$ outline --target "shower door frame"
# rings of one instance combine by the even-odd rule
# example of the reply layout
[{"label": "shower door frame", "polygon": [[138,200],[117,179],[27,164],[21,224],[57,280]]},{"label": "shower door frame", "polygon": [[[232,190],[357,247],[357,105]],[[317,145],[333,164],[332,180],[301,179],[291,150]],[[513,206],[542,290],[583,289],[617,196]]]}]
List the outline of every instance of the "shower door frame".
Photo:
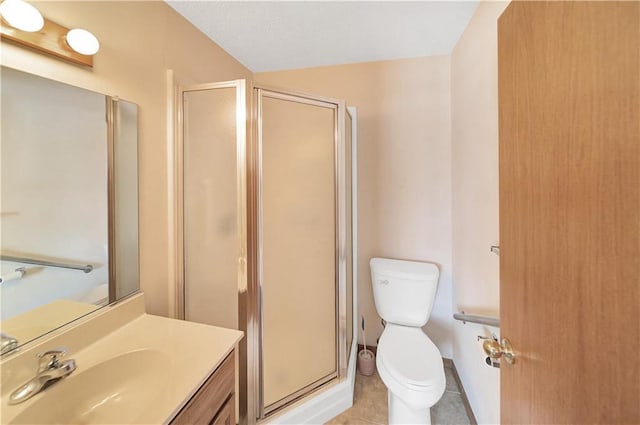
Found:
[{"label": "shower door frame", "polygon": [[176,147],[176,196],[177,210],[176,225],[177,229],[176,246],[177,257],[176,266],[176,275],[175,315],[177,319],[186,320],[186,286],[184,212],[184,94],[188,92],[234,88],[236,97],[236,187],[238,236],[237,241],[238,262],[237,273],[238,307],[237,328],[244,332],[245,336],[238,344],[238,358],[239,386],[238,390],[239,412],[239,424],[255,423],[248,414],[252,409],[253,400],[248,397],[247,377],[250,351],[256,348],[251,345],[254,316],[250,313],[254,310],[248,288],[247,252],[248,240],[247,226],[248,222],[247,214],[248,204],[247,192],[248,162],[247,158],[249,142],[247,135],[250,134],[250,120],[247,111],[250,106],[247,91],[248,81],[244,79],[178,87]]},{"label": "shower door frame", "polygon": [[[254,415],[257,421],[263,420],[279,412],[295,401],[338,380],[345,379],[348,359],[346,343],[346,219],[345,142],[345,116],[347,112],[345,101],[261,85],[254,85],[252,91],[252,116],[253,130],[248,152],[248,216],[250,220],[248,224],[249,244],[248,258],[249,294],[256,303],[253,311],[248,315],[258,320],[249,322],[255,326],[251,333],[254,337],[252,341],[247,341],[248,346],[256,348],[257,355],[252,357],[254,364],[248,364],[248,390],[254,397]],[[262,101],[263,97],[333,109],[334,117],[334,158],[335,234],[335,314],[336,337],[335,370],[329,374],[302,388],[269,406],[264,406],[264,389],[262,351],[262,319],[263,315],[262,294],[263,287],[262,272],[262,126]]]},{"label": "shower door frame", "polygon": [[[306,395],[346,379],[349,355],[357,341],[356,310],[352,311],[354,334],[351,348],[346,346],[346,290],[346,185],[345,167],[355,164],[354,156],[350,165],[345,162],[346,113],[352,115],[342,100],[260,85],[252,85],[250,80],[240,79],[227,81],[184,86],[176,86],[176,101],[169,104],[176,110],[174,157],[176,257],[175,317],[185,320],[185,298],[184,235],[184,118],[183,101],[185,92],[215,89],[236,88],[237,193],[238,211],[238,329],[246,334],[239,344],[239,386],[238,391],[240,424],[253,424],[270,417]],[[329,375],[299,390],[273,405],[266,412],[263,405],[262,368],[262,290],[259,272],[260,244],[259,229],[261,182],[259,148],[261,144],[259,132],[258,93],[268,93],[269,97],[326,107],[330,105],[334,112],[334,154],[336,226],[336,319],[336,370]],[[354,276],[358,273],[355,255],[352,270]],[[353,226],[353,250],[357,243]],[[356,199],[357,193],[352,190],[352,203]],[[352,281],[356,295],[357,280]],[[352,174],[352,185],[357,176]],[[355,222],[355,217],[348,217]]]}]

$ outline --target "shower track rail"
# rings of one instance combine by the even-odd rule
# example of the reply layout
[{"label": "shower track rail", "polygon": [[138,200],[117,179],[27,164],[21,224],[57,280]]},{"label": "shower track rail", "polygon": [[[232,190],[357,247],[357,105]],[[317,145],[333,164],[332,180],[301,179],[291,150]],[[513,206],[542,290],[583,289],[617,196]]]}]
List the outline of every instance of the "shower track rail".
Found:
[{"label": "shower track rail", "polygon": [[468,322],[496,327],[500,327],[500,319],[497,317],[466,314],[463,310],[461,313],[454,313],[453,316],[454,319],[461,321],[465,324]]},{"label": "shower track rail", "polygon": [[85,265],[76,265],[64,263],[43,260],[31,258],[22,257],[6,255],[0,255],[0,260],[5,261],[21,263],[25,264],[38,265],[48,267],[52,267],[68,269],[83,271],[85,273],[89,273],[93,270],[93,266],[89,264]]}]

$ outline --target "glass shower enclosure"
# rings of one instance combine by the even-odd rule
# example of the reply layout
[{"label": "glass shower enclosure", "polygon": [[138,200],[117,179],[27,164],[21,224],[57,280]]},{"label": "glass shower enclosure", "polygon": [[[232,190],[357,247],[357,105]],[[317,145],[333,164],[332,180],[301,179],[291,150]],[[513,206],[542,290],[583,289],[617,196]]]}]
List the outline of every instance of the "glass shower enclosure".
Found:
[{"label": "glass shower enclosure", "polygon": [[354,333],[352,183],[352,120],[344,101],[262,87],[252,87],[244,80],[184,87],[181,91],[182,113],[182,210],[183,280],[180,290],[183,317],[187,320],[243,330],[245,337],[238,351],[237,401],[240,423],[254,423],[275,414],[315,390],[345,378]]}]

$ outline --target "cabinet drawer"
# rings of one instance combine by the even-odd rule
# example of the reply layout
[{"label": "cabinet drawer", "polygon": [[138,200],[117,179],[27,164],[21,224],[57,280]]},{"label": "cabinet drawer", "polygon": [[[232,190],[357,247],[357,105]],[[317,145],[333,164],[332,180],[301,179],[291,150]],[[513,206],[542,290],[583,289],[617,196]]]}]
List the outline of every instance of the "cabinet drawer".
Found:
[{"label": "cabinet drawer", "polygon": [[207,425],[211,424],[223,413],[222,409],[226,406],[225,403],[232,402],[232,413],[231,418],[235,420],[235,399],[234,395],[235,387],[235,351],[232,351],[218,368],[214,372],[170,423],[172,425],[202,424]]}]

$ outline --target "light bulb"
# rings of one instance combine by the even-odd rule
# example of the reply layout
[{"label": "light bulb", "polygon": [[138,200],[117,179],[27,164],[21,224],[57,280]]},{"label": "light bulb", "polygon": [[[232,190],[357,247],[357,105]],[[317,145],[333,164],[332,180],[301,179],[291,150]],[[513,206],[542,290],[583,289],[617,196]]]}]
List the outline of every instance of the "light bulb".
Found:
[{"label": "light bulb", "polygon": [[5,21],[13,27],[26,32],[36,32],[42,29],[44,25],[44,19],[42,15],[33,5],[29,4],[22,0],[5,0],[0,6],[0,14]]},{"label": "light bulb", "polygon": [[98,39],[89,31],[82,29],[72,29],[67,33],[66,38],[67,43],[75,52],[85,55],[93,55],[97,53],[100,47]]}]

